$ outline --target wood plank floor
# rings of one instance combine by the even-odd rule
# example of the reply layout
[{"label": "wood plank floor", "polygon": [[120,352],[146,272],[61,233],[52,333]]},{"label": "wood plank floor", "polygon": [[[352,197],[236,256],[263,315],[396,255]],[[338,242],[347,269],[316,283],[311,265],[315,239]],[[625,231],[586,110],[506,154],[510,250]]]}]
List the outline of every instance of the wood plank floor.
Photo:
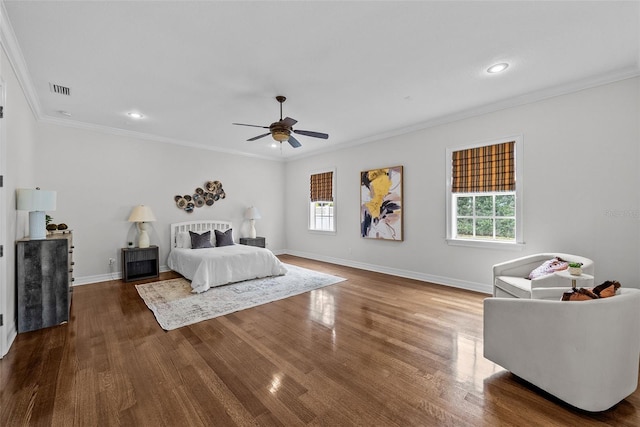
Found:
[{"label": "wood plank floor", "polygon": [[[117,280],[75,288],[71,321],[65,325],[19,335],[7,356],[0,363],[0,426],[72,426],[299,426],[402,426],[591,425],[640,426],[640,390],[607,412],[592,415],[569,407],[520,380],[482,357],[482,294],[289,256],[279,257],[285,262],[341,276],[349,280],[315,291],[168,332],[161,329],[131,283]],[[164,273],[162,279],[172,278],[174,273]]]}]

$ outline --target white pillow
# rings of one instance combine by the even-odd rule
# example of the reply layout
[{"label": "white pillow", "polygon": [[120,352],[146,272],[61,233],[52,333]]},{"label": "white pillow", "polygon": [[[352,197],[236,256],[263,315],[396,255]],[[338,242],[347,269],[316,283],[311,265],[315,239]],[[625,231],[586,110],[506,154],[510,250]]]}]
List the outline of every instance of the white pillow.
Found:
[{"label": "white pillow", "polygon": [[176,247],[179,248],[191,249],[191,238],[188,232],[179,232],[177,236],[176,237]]}]

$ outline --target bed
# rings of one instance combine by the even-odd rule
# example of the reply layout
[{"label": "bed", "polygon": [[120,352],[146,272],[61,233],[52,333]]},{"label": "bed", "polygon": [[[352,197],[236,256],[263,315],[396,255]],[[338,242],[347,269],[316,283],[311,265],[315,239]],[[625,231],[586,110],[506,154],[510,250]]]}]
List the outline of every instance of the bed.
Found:
[{"label": "bed", "polygon": [[212,244],[215,246],[215,230],[225,233],[232,233],[232,223],[227,221],[210,221],[196,221],[171,224],[171,249],[167,263],[169,267],[191,281],[192,292],[198,293],[206,291],[212,287],[259,278],[286,274],[286,269],[282,263],[270,250],[258,247],[236,244],[218,247],[190,249],[189,231],[201,234],[210,231]]}]

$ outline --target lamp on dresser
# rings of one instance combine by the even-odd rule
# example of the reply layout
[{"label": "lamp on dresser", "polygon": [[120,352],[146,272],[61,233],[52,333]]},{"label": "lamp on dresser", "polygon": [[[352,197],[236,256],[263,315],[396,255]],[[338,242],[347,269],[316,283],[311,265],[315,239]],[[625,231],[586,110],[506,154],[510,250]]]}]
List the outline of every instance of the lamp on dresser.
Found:
[{"label": "lamp on dresser", "polygon": [[245,213],[244,217],[250,221],[250,226],[249,235],[248,237],[252,238],[256,238],[255,220],[257,219],[261,219],[261,217],[260,213],[256,207],[252,206],[245,211]]},{"label": "lamp on dresser", "polygon": [[56,211],[56,191],[42,190],[38,187],[34,189],[20,188],[16,190],[17,210],[29,211],[29,237],[35,240],[46,239],[46,211]]},{"label": "lamp on dresser", "polygon": [[130,222],[136,222],[139,231],[138,238],[138,248],[148,248],[150,244],[149,236],[147,232],[148,222],[156,221],[156,218],[151,209],[147,206],[143,205],[135,206],[132,211],[128,220]]}]

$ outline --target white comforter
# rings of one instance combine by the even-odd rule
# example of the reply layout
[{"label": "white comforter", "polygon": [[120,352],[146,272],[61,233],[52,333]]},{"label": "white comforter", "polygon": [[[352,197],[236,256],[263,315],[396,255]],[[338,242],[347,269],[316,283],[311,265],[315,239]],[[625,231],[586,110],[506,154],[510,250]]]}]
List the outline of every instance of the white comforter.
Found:
[{"label": "white comforter", "polygon": [[191,249],[175,248],[169,253],[168,264],[169,268],[181,274],[191,281],[192,291],[198,293],[203,292],[212,287],[252,279],[286,274],[287,270],[278,258],[269,249],[237,244],[228,246],[200,249]]}]

